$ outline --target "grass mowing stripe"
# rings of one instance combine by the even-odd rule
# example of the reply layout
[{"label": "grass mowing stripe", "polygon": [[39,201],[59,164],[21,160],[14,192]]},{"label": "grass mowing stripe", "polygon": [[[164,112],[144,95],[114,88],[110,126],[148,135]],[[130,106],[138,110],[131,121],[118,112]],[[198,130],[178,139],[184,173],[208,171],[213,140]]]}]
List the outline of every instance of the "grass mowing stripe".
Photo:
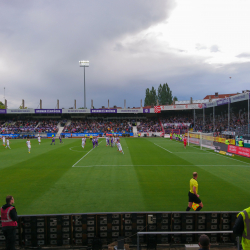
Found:
[{"label": "grass mowing stripe", "polygon": [[172,154],[173,152],[170,151],[160,146],[155,143],[154,142],[155,145],[165,150],[166,151],[167,151]]},{"label": "grass mowing stripe", "polygon": [[[32,152],[28,155],[25,140],[15,140],[11,145],[12,151],[0,147],[1,163],[0,175],[2,175],[0,199],[4,200],[8,194],[15,196],[16,206],[19,214],[43,214],[95,212],[148,211],[185,211],[187,204],[189,185],[189,181],[192,177],[192,172],[198,171],[199,192],[204,205],[204,211],[237,211],[249,205],[247,198],[250,193],[250,184],[249,180],[250,170],[249,166],[250,160],[239,156],[239,162],[232,161],[232,157],[216,157],[221,155],[214,154],[191,147],[184,148],[182,143],[174,143],[168,139],[158,138],[121,138],[121,142],[125,155],[118,152],[116,148],[106,147],[103,143],[75,166],[95,166],[92,168],[72,167],[85,153],[91,150],[92,144],[88,139],[84,150],[79,152],[69,150],[69,148],[76,149],[81,146],[81,139],[65,139],[63,144],[58,144],[59,140],[56,139],[56,145],[50,145],[51,141],[44,139],[39,147],[37,140],[32,140]],[[170,150],[172,154],[160,148],[154,144]]]},{"label": "grass mowing stripe", "polygon": [[[41,214],[50,213],[73,213],[96,212],[135,211],[145,211],[145,207],[143,198],[137,178],[134,167],[117,168],[112,166],[103,168],[101,167],[93,169],[91,168],[70,168],[49,190],[33,203],[31,204],[26,213],[40,209],[39,210]],[[86,159],[86,164],[93,160],[100,163],[104,160],[106,160],[111,163],[116,162],[120,163],[124,161],[128,163],[132,164],[126,142],[122,138],[121,141],[123,147],[126,152],[125,156],[117,151],[116,148],[107,147],[103,144],[92,151],[91,156],[84,159],[84,162]],[[47,203],[47,207],[43,205]]]},{"label": "grass mowing stripe", "polygon": [[[230,165],[91,165],[89,166],[74,166],[77,167],[176,167],[174,166],[179,167],[191,167],[189,166],[208,167],[212,166],[215,167],[227,167]],[[248,165],[231,165],[229,166],[245,167]]]}]

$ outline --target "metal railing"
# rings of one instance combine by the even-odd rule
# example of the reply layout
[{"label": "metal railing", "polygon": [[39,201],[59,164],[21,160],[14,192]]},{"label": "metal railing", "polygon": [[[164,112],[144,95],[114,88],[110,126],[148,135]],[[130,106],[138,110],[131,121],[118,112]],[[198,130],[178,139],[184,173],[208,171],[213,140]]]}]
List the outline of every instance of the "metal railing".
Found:
[{"label": "metal railing", "polygon": [[[139,239],[140,235],[159,235],[166,234],[164,235],[175,234],[202,234],[219,233],[233,233],[233,231],[178,231],[174,232],[138,232],[137,235],[137,250],[140,250],[140,241]],[[239,237],[235,237],[237,238],[237,250],[240,250],[240,241]]]}]

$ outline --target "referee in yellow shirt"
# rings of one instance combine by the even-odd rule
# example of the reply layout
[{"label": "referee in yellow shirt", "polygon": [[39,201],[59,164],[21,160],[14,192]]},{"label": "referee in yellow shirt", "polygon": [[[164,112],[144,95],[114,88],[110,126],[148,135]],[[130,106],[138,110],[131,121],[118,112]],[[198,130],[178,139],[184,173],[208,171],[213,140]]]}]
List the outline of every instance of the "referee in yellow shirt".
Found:
[{"label": "referee in yellow shirt", "polygon": [[193,202],[197,204],[199,204],[199,206],[196,210],[196,211],[200,211],[202,209],[203,205],[203,204],[200,199],[198,193],[198,184],[197,180],[198,176],[197,172],[193,172],[193,177],[190,181],[190,190],[188,194],[189,200],[188,206],[186,210],[186,211],[190,211],[190,210],[192,207]]}]

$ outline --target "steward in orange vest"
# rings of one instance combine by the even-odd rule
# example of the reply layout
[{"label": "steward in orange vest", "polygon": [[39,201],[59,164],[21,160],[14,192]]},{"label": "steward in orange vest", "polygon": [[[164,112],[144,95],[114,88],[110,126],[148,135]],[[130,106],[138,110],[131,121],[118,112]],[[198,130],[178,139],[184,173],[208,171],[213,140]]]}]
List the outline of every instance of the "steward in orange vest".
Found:
[{"label": "steward in orange vest", "polygon": [[3,233],[5,237],[6,241],[6,249],[8,249],[15,250],[16,232],[17,222],[18,218],[16,210],[14,206],[13,207],[14,201],[14,200],[13,196],[7,196],[6,199],[6,204],[1,207],[1,220]]}]

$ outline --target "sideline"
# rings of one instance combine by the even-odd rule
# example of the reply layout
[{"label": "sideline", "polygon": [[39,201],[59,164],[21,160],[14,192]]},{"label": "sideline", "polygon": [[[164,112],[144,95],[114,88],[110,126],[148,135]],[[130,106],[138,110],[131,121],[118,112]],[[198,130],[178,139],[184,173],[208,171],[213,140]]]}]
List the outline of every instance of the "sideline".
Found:
[{"label": "sideline", "polygon": [[77,167],[189,167],[193,166],[202,167],[227,167],[231,166],[246,167],[246,165],[198,165],[192,164],[194,165],[99,165],[83,166],[74,166]]}]

